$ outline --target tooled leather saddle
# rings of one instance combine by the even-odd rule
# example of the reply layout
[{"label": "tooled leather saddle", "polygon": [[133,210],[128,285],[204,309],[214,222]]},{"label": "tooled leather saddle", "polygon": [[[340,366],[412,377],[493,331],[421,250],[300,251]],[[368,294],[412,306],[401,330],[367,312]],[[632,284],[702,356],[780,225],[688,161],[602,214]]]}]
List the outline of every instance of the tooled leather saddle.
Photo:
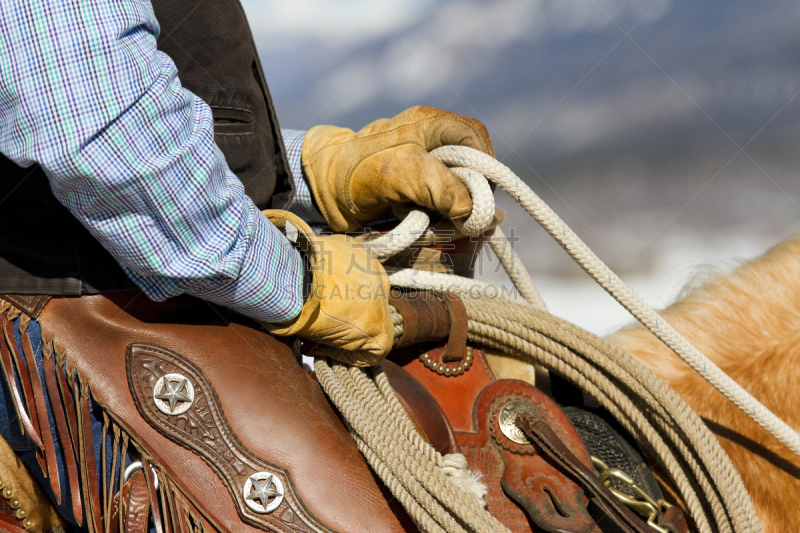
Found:
[{"label": "tooled leather saddle", "polygon": [[[71,503],[73,513],[89,532],[147,532],[149,518],[158,532],[370,532],[418,530],[403,509],[371,472],[338,416],[313,378],[303,370],[292,342],[275,339],[244,318],[228,314],[192,298],[180,298],[156,305],[137,291],[75,298],[5,297],[0,305],[0,358],[4,375],[12,387],[24,427],[34,441],[57,498]],[[561,409],[536,387],[517,380],[495,380],[481,349],[466,344],[466,313],[457,298],[443,296],[412,301],[402,297],[393,302],[405,317],[405,334],[384,370],[422,435],[441,453],[464,453],[472,470],[484,473],[488,509],[513,532],[653,531],[642,520],[609,497],[608,489],[594,477],[587,448]],[[69,491],[61,495],[45,404],[51,406]],[[42,373],[30,370],[35,357],[25,330],[33,318],[39,321],[43,342]],[[661,520],[665,531],[686,531],[681,515]],[[603,510],[604,526],[588,511],[590,500]],[[102,410],[103,427],[92,423],[91,411]],[[123,469],[131,451],[140,461]],[[12,324],[17,319],[21,336],[15,337]],[[96,434],[101,431],[101,449],[95,449]]]}]

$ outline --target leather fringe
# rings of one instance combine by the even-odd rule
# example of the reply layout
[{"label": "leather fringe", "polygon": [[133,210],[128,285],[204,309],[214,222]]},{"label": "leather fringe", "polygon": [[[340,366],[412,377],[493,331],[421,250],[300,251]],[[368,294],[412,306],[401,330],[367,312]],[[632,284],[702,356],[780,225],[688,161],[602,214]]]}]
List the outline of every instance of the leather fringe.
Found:
[{"label": "leather fringe", "polygon": [[34,365],[34,370],[30,374],[36,410],[40,426],[44,448],[44,457],[41,457],[40,464],[47,473],[48,477],[51,481],[51,487],[59,505],[62,500],[60,478],[56,460],[54,443],[51,437],[52,432],[45,402],[45,395],[42,380],[36,364],[34,352],[28,332],[28,327],[30,323],[30,318],[24,314],[20,316],[19,327],[23,357],[26,365]]},{"label": "leather fringe", "polygon": [[56,370],[57,364],[53,355],[52,342],[48,342],[43,337],[42,342],[43,357],[42,359],[46,385],[50,401],[50,405],[56,425],[59,442],[61,443],[67,476],[67,485],[71,498],[73,514],[78,520],[82,520],[83,513],[76,457],[72,443],[71,433],[64,402],[60,390],[60,382]]},{"label": "leather fringe", "polygon": [[0,313],[2,316],[0,323],[5,338],[0,341],[0,365],[10,391],[21,427],[22,432],[27,434],[38,448],[44,448],[38,430],[38,424],[35,426],[31,418],[30,413],[22,398],[19,383],[20,379],[16,372],[11,352],[11,348],[8,339],[6,326],[20,313],[4,301],[0,306]]},{"label": "leather fringe", "polygon": [[[148,533],[148,518],[152,518],[156,533],[203,533],[216,531],[172,483],[147,453],[131,440],[129,434],[103,409],[100,457],[96,453],[92,411],[94,404],[89,383],[82,379],[77,369],[69,366],[66,350],[42,331],[42,375],[36,363],[35,352],[29,334],[30,318],[5,300],[0,299],[0,368],[9,390],[20,422],[20,430],[29,436],[36,446],[37,460],[47,478],[59,504],[63,498],[55,448],[55,438],[59,441],[63,453],[67,490],[72,503],[72,513],[80,525],[85,525],[89,533]],[[135,471],[126,479],[125,470],[129,450],[141,456],[142,468]],[[19,316],[20,342],[15,337],[13,322]],[[55,428],[51,427],[47,408],[52,412]]]}]

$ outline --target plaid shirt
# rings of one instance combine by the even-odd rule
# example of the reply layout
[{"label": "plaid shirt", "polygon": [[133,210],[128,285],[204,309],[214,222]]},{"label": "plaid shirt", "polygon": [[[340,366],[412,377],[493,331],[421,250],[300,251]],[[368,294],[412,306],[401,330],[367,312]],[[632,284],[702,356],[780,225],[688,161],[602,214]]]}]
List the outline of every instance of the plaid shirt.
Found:
[{"label": "plaid shirt", "polygon": [[[243,185],[230,170],[214,140],[211,109],[199,98],[181,87],[173,61],[155,48],[159,28],[149,0],[99,0],[71,2],[60,0],[0,0],[0,151],[21,166],[42,165],[56,196],[117,259],[127,274],[151,299],[160,300],[186,293],[226,306],[257,319],[276,323],[295,317],[302,307],[302,267],[299,255],[245,194]],[[295,211],[313,221],[321,218],[313,209],[299,159],[304,132],[289,131],[285,133],[297,189]]]}]

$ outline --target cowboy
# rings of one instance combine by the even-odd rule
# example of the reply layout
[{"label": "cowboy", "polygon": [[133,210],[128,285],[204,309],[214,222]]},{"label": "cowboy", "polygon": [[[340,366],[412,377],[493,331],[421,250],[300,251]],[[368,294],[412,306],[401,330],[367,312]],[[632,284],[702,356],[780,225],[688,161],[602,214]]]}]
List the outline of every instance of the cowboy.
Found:
[{"label": "cowboy", "polygon": [[[277,335],[294,335],[326,346],[326,354],[355,364],[374,365],[392,348],[393,332],[386,295],[389,283],[381,266],[364,249],[340,237],[316,237],[306,223],[325,223],[336,232],[355,231],[386,215],[395,203],[414,203],[456,220],[468,216],[473,205],[462,182],[427,152],[442,145],[461,144],[493,153],[487,132],[478,121],[441,110],[418,107],[372,123],[357,132],[332,126],[317,126],[306,132],[281,130],[245,16],[238,0],[170,2],[160,0],[71,2],[3,0],[0,4],[0,195],[4,221],[0,236],[0,291],[10,302],[37,302],[35,295],[82,296],[135,289],[157,302],[186,294],[251,317]],[[0,432],[46,488],[42,473],[16,423],[7,384],[3,382],[4,419]],[[325,301],[324,289],[347,285],[371,287],[376,298],[357,301]],[[313,272],[324,269],[325,279]]]}]

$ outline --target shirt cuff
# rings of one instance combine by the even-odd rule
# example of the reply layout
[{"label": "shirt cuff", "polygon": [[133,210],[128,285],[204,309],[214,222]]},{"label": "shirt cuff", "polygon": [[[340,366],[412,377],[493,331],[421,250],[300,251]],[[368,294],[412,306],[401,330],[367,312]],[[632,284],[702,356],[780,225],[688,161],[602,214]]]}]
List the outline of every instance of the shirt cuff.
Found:
[{"label": "shirt cuff", "polygon": [[151,299],[161,300],[184,293],[224,306],[256,320],[273,323],[285,322],[299,316],[303,305],[303,262],[299,253],[279,230],[259,211],[253,206],[254,213],[248,249],[237,277],[233,278],[222,275],[197,279],[156,276],[142,276],[122,266],[124,270]]},{"label": "shirt cuff", "polygon": [[310,186],[302,164],[302,148],[305,137],[307,131],[283,129],[282,134],[290,168],[295,184],[295,193],[289,211],[295,213],[308,223],[326,223],[325,219],[314,205]]}]

